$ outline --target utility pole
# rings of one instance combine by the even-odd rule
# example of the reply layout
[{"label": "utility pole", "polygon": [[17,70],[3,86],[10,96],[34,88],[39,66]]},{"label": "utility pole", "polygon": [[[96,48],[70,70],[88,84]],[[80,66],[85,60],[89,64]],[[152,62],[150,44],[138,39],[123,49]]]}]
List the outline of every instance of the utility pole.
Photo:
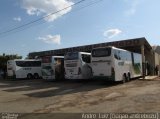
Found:
[{"label": "utility pole", "polygon": [[141,49],[142,59],[142,75],[144,80],[145,78],[145,74],[146,70],[145,72],[146,69],[145,62],[144,49],[144,45],[141,45]]}]

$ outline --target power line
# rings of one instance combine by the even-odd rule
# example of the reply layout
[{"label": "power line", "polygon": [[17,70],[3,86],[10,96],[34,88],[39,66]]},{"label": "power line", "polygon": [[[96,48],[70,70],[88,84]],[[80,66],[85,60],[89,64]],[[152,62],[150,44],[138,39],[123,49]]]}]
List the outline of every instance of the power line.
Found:
[{"label": "power line", "polygon": [[[36,19],[38,20],[34,20],[37,22],[33,22],[32,20],[33,23],[30,23],[30,22],[26,24],[28,25],[25,24],[18,27],[16,27],[12,29],[5,31],[5,33],[0,33],[0,37],[4,37],[8,34],[11,33],[15,33],[23,31],[31,27],[33,27],[33,25],[35,26],[40,25],[48,22],[44,21],[41,22],[39,24],[38,22],[42,20],[43,19],[48,16],[47,14],[47,16],[40,18],[39,19],[41,20]],[[81,7],[80,8],[73,11],[72,10],[72,14],[74,12],[76,12],[80,10],[88,7],[98,3],[104,0],[96,0],[98,1],[93,1],[88,4]],[[37,23],[38,23],[38,24],[32,24],[35,23]]]},{"label": "power line", "polygon": [[46,18],[54,14],[58,13],[67,9],[81,3],[87,0],[81,0],[73,4],[62,9],[55,12],[49,14],[40,18],[35,20],[22,25],[14,28],[0,33],[0,35],[8,33],[21,28],[29,25],[44,19],[45,18]]}]

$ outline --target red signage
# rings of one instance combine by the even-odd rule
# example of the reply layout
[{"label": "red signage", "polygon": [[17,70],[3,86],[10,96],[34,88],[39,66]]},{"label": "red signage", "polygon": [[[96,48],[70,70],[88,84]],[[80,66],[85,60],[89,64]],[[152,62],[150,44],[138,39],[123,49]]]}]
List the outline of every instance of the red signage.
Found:
[{"label": "red signage", "polygon": [[47,57],[42,57],[42,63],[51,63],[51,57],[49,56],[45,56]]}]

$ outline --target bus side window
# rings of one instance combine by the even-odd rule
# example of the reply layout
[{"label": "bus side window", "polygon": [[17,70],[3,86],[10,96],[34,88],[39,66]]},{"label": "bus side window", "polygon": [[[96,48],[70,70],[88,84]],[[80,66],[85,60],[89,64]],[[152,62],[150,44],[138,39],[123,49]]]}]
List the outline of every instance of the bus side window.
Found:
[{"label": "bus side window", "polygon": [[115,52],[114,56],[116,60],[117,59],[118,61],[118,56]]},{"label": "bus side window", "polygon": [[38,67],[41,66],[41,62],[39,61],[34,61],[36,62],[32,62],[32,66]]},{"label": "bus side window", "polygon": [[126,51],[120,51],[120,59],[124,61],[126,60]]},{"label": "bus side window", "polygon": [[54,58],[53,63],[56,64],[57,60],[57,58]]},{"label": "bus side window", "polygon": [[117,50],[114,50],[114,55],[115,59],[120,60],[119,54]]},{"label": "bus side window", "polygon": [[54,58],[54,64],[57,65],[58,63],[58,58]]},{"label": "bus side window", "polygon": [[55,65],[62,64],[62,60],[59,58],[55,58],[54,63]]},{"label": "bus side window", "polygon": [[118,51],[118,54],[119,60],[123,60],[123,56],[121,55],[123,55],[122,51]]}]

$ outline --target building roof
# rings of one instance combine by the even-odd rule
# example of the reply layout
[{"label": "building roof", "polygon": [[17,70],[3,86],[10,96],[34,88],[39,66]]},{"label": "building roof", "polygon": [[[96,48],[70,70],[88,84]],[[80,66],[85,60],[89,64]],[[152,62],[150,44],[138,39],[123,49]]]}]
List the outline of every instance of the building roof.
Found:
[{"label": "building roof", "polygon": [[152,46],[153,50],[157,53],[160,54],[160,46]]},{"label": "building roof", "polygon": [[32,58],[34,58],[36,56],[42,57],[43,56],[59,55],[63,55],[68,52],[78,51],[85,52],[92,52],[90,51],[94,48],[100,47],[113,46],[127,50],[134,52],[141,53],[141,45],[144,45],[145,51],[149,50],[153,49],[152,48],[148,42],[144,37],[140,38],[137,38],[124,40],[109,42],[100,43],[96,44],[86,45],[82,46],[78,46],[67,48],[53,50],[43,51],[37,52],[33,52],[29,53],[29,57]]}]

